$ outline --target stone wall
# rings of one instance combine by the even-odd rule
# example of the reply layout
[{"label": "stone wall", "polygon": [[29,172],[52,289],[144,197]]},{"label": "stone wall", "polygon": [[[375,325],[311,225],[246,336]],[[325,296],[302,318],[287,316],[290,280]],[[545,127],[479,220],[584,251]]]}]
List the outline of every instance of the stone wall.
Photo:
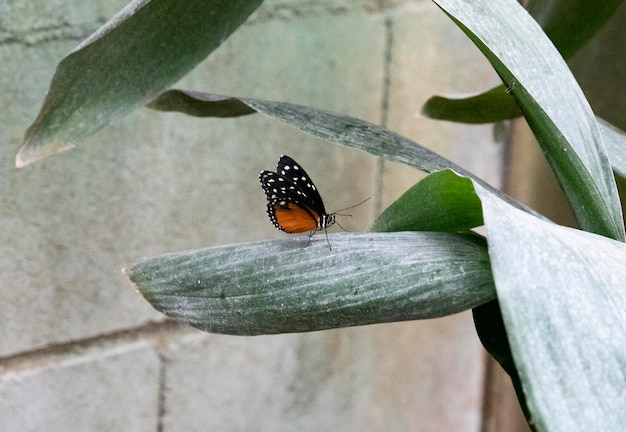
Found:
[{"label": "stone wall", "polygon": [[[329,210],[343,208],[373,196],[342,225],[350,230],[365,230],[380,211],[423,175],[409,168],[379,160],[360,151],[330,145],[258,115],[226,120],[204,119],[141,110],[95,135],[79,148],[16,170],[14,160],[25,130],[37,114],[57,62],[124,5],[125,1],[19,0],[0,3],[0,190],[0,305],[0,429],[4,431],[384,431],[480,431],[484,356],[468,313],[442,319],[279,336],[239,337],[206,334],[168,322],[133,290],[119,269],[140,257],[219,244],[283,237],[268,221],[257,172],[274,167],[280,153],[289,154],[301,162],[316,181]],[[431,94],[485,90],[498,79],[476,49],[435,5],[427,1],[356,1],[267,1],[230,39],[177,86],[188,89],[293,102],[344,113],[384,125],[431,148],[498,185],[503,145],[494,142],[491,128],[430,121],[416,115]]]}]

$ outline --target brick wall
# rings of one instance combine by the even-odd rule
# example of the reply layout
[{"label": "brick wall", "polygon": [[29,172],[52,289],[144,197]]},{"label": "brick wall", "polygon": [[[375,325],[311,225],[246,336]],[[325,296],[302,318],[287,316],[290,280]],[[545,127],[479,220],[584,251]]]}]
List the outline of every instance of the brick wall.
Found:
[{"label": "brick wall", "polygon": [[[481,423],[483,355],[468,313],[440,319],[311,333],[248,338],[205,334],[166,321],[132,290],[119,269],[140,257],[210,245],[281,237],[266,218],[264,197],[257,180],[258,171],[272,167],[281,153],[291,154],[307,168],[324,195],[328,210],[346,207],[371,195],[374,199],[353,212],[354,217],[343,225],[350,230],[366,230],[377,213],[421,177],[420,173],[352,149],[340,148],[314,139],[259,115],[227,120],[207,120],[141,110],[92,137],[82,147],[17,170],[13,163],[25,129],[35,118],[57,62],[124,5],[125,1],[20,0],[0,3],[0,170],[0,300],[0,431],[323,431],[479,431]],[[502,147],[493,141],[491,128],[440,123],[416,117],[423,102],[432,94],[485,90],[498,81],[485,60],[436,6],[426,1],[271,1],[266,2],[226,43],[180,83],[183,88],[307,104],[367,119],[410,137],[497,184]]]}]

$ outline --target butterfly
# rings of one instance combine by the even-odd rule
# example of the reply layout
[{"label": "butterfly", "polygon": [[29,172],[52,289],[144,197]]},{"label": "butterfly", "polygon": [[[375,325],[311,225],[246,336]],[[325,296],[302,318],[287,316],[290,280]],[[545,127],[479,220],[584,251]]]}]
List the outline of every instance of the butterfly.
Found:
[{"label": "butterfly", "polygon": [[315,231],[325,230],[336,222],[334,213],[327,215],[323,201],[312,180],[301,166],[289,156],[283,155],[279,159],[276,172],[268,171],[261,171],[259,178],[267,199],[267,213],[272,223],[277,229],[287,233],[294,233],[311,232],[311,236]]}]

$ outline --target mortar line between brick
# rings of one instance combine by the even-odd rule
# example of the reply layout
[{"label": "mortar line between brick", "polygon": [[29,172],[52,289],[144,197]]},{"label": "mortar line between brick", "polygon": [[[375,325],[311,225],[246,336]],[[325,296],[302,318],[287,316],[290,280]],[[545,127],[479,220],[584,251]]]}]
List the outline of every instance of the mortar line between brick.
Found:
[{"label": "mortar line between brick", "polygon": [[391,75],[391,67],[393,43],[392,24],[391,18],[387,17],[384,21],[384,27],[385,31],[384,36],[385,38],[384,51],[383,88],[381,114],[381,125],[386,128],[388,121],[388,117],[390,93]]},{"label": "mortar line between brick", "polygon": [[159,377],[158,397],[157,426],[157,432],[164,432],[164,419],[166,411],[166,380],[167,368],[168,364],[167,359],[164,355],[159,355],[160,364]]},{"label": "mortar line between brick", "polygon": [[486,353],[483,357],[484,370],[482,380],[482,390],[479,425],[478,432],[492,432],[491,419],[494,413],[492,412],[493,408],[492,400],[493,398],[493,374],[494,362],[490,361]]},{"label": "mortar line between brick", "polygon": [[79,355],[127,344],[144,341],[150,344],[157,353],[163,350],[166,341],[175,337],[193,331],[185,326],[168,320],[161,322],[153,322],[134,328],[121,330],[92,337],[65,342],[14,354],[0,358],[0,375],[9,372],[14,372],[44,366],[72,355]]},{"label": "mortar line between brick", "polygon": [[[380,122],[382,127],[387,127],[390,98],[391,74],[391,69],[393,42],[393,31],[391,18],[387,17],[384,22],[384,28],[385,32],[383,76],[383,90],[381,104],[381,117]],[[382,199],[384,183],[384,176],[385,164],[384,160],[379,158],[377,169],[378,172],[375,195],[376,199],[374,205],[375,216],[382,212]]]}]

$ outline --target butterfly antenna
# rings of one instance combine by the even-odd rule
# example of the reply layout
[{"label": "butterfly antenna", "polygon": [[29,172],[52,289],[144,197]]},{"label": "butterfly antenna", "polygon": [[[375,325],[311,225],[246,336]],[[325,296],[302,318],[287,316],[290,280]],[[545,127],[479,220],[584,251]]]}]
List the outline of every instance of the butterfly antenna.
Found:
[{"label": "butterfly antenna", "polygon": [[[371,199],[371,197],[368,197],[368,198],[364,200],[359,203],[354,205],[340,210],[336,212],[335,213],[335,214],[339,214],[340,212],[354,208],[361,205]],[[341,215],[344,216],[352,216],[350,215]]]},{"label": "butterfly antenna", "polygon": [[[361,205],[371,199],[371,197],[368,197],[368,198],[364,200],[357,204],[347,208],[345,208],[334,213],[336,215],[346,217],[352,217],[352,215],[350,214],[344,214],[340,213],[340,212],[354,208]],[[336,219],[335,222],[344,232],[348,232]]]}]

